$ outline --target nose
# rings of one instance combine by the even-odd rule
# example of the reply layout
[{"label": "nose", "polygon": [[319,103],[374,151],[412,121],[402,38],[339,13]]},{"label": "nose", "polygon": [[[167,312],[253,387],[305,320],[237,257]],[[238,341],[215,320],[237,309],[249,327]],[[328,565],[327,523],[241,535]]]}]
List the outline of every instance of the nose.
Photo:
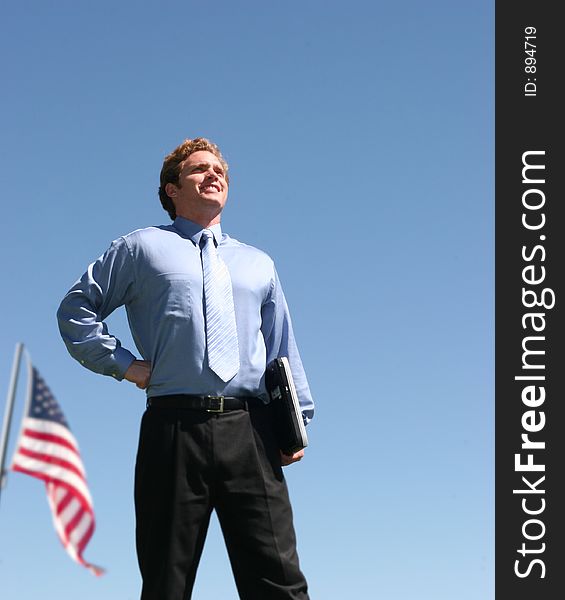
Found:
[{"label": "nose", "polygon": [[213,179],[217,179],[218,177],[218,175],[214,169],[213,166],[209,166],[206,171],[206,173],[205,171],[206,177],[212,177]]}]

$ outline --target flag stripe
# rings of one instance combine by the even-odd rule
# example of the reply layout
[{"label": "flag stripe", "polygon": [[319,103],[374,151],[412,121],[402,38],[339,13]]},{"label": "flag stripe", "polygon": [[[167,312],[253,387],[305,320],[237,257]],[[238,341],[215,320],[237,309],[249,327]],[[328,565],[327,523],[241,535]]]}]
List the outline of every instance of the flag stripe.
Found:
[{"label": "flag stripe", "polygon": [[73,495],[66,489],[62,487],[58,487],[53,484],[53,511],[58,515],[65,510],[66,507],[71,503],[73,499]]},{"label": "flag stripe", "polygon": [[65,427],[56,422],[48,421],[44,421],[37,419],[27,417],[24,422],[24,427],[39,434],[43,433],[61,438],[67,442],[78,454],[79,451],[78,444],[72,433]]},{"label": "flag stripe", "polygon": [[24,431],[25,436],[29,439],[34,439],[43,442],[56,444],[62,448],[66,448],[70,451],[76,453],[78,456],[78,449],[70,443],[65,439],[61,437],[47,433],[39,432],[31,430],[26,428]]},{"label": "flag stripe", "polygon": [[[59,480],[47,474],[37,470],[27,468],[15,462],[12,470],[23,473],[42,480],[47,483],[52,481],[64,486],[70,487],[65,481]],[[90,496],[86,497],[76,488],[72,488],[72,492],[81,502],[85,506],[91,505]],[[89,493],[87,489],[85,493]]]},{"label": "flag stripe", "polygon": [[56,515],[58,520],[59,520],[66,530],[71,522],[72,522],[81,511],[82,507],[79,501],[74,497],[64,508],[63,510],[57,511]]},{"label": "flag stripe", "polygon": [[[23,442],[19,450],[19,454],[59,466],[71,471],[84,480],[84,474],[80,469],[80,462],[78,466],[58,456],[59,452],[55,449],[53,453],[49,453],[49,448],[43,447],[39,445],[34,446],[37,450],[26,448],[30,444],[27,442]],[[39,450],[44,450],[43,452]]]},{"label": "flag stripe", "polygon": [[[48,499],[52,512],[53,521],[56,531],[61,542],[67,548],[67,543],[65,537],[65,533],[63,525],[58,517],[57,511],[54,504],[54,497],[58,491],[64,488],[59,488],[52,483],[47,483],[48,495]],[[67,494],[65,497],[65,505],[69,503],[72,499],[72,495],[68,494],[68,490],[64,490]]]},{"label": "flag stripe", "polygon": [[14,460],[14,468],[18,467],[25,470],[29,474],[33,474],[42,479],[52,481],[66,486],[74,490],[84,498],[84,503],[88,505],[92,503],[91,497],[85,482],[82,477],[71,471],[63,467],[49,463],[39,459],[22,455],[19,451]]},{"label": "flag stripe", "polygon": [[69,535],[69,539],[72,544],[75,548],[79,549],[81,545],[84,541],[85,535],[89,532],[92,521],[91,514],[83,512],[77,520],[77,521]]},{"label": "flag stripe", "polygon": [[94,520],[93,516],[82,538],[77,545],[78,552],[81,554],[94,532],[95,527]]},{"label": "flag stripe", "polygon": [[[68,521],[64,524],[65,538],[70,542],[74,531],[81,521],[84,513],[81,506],[77,502],[74,512],[69,511],[67,515]],[[73,546],[77,546],[74,543]]]}]

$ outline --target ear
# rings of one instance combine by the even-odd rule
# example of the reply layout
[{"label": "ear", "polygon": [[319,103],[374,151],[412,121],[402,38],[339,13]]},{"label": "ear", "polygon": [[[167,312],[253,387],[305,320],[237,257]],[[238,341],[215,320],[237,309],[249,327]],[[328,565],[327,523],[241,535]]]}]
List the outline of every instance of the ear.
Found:
[{"label": "ear", "polygon": [[178,192],[178,187],[172,183],[167,183],[165,187],[165,191],[167,195],[171,198],[177,197],[176,196]]}]

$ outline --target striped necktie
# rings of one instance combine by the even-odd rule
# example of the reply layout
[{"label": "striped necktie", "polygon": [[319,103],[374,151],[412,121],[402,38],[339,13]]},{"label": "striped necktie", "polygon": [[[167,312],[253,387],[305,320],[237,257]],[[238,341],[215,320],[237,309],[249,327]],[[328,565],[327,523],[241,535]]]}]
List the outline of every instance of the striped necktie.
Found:
[{"label": "striped necktie", "polygon": [[239,352],[232,287],[229,271],[216,250],[213,234],[209,229],[204,229],[202,235],[204,242],[201,255],[203,272],[205,307],[206,335],[209,367],[226,383],[235,376],[239,369]]}]

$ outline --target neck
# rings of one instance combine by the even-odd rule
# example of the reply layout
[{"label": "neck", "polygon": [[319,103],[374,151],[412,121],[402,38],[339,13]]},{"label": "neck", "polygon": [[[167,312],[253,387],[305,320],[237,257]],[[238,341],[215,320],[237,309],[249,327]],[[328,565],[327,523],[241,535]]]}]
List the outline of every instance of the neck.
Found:
[{"label": "neck", "polygon": [[214,215],[196,214],[189,214],[185,211],[181,212],[177,212],[177,216],[185,218],[205,228],[208,228],[221,222],[221,212]]}]

